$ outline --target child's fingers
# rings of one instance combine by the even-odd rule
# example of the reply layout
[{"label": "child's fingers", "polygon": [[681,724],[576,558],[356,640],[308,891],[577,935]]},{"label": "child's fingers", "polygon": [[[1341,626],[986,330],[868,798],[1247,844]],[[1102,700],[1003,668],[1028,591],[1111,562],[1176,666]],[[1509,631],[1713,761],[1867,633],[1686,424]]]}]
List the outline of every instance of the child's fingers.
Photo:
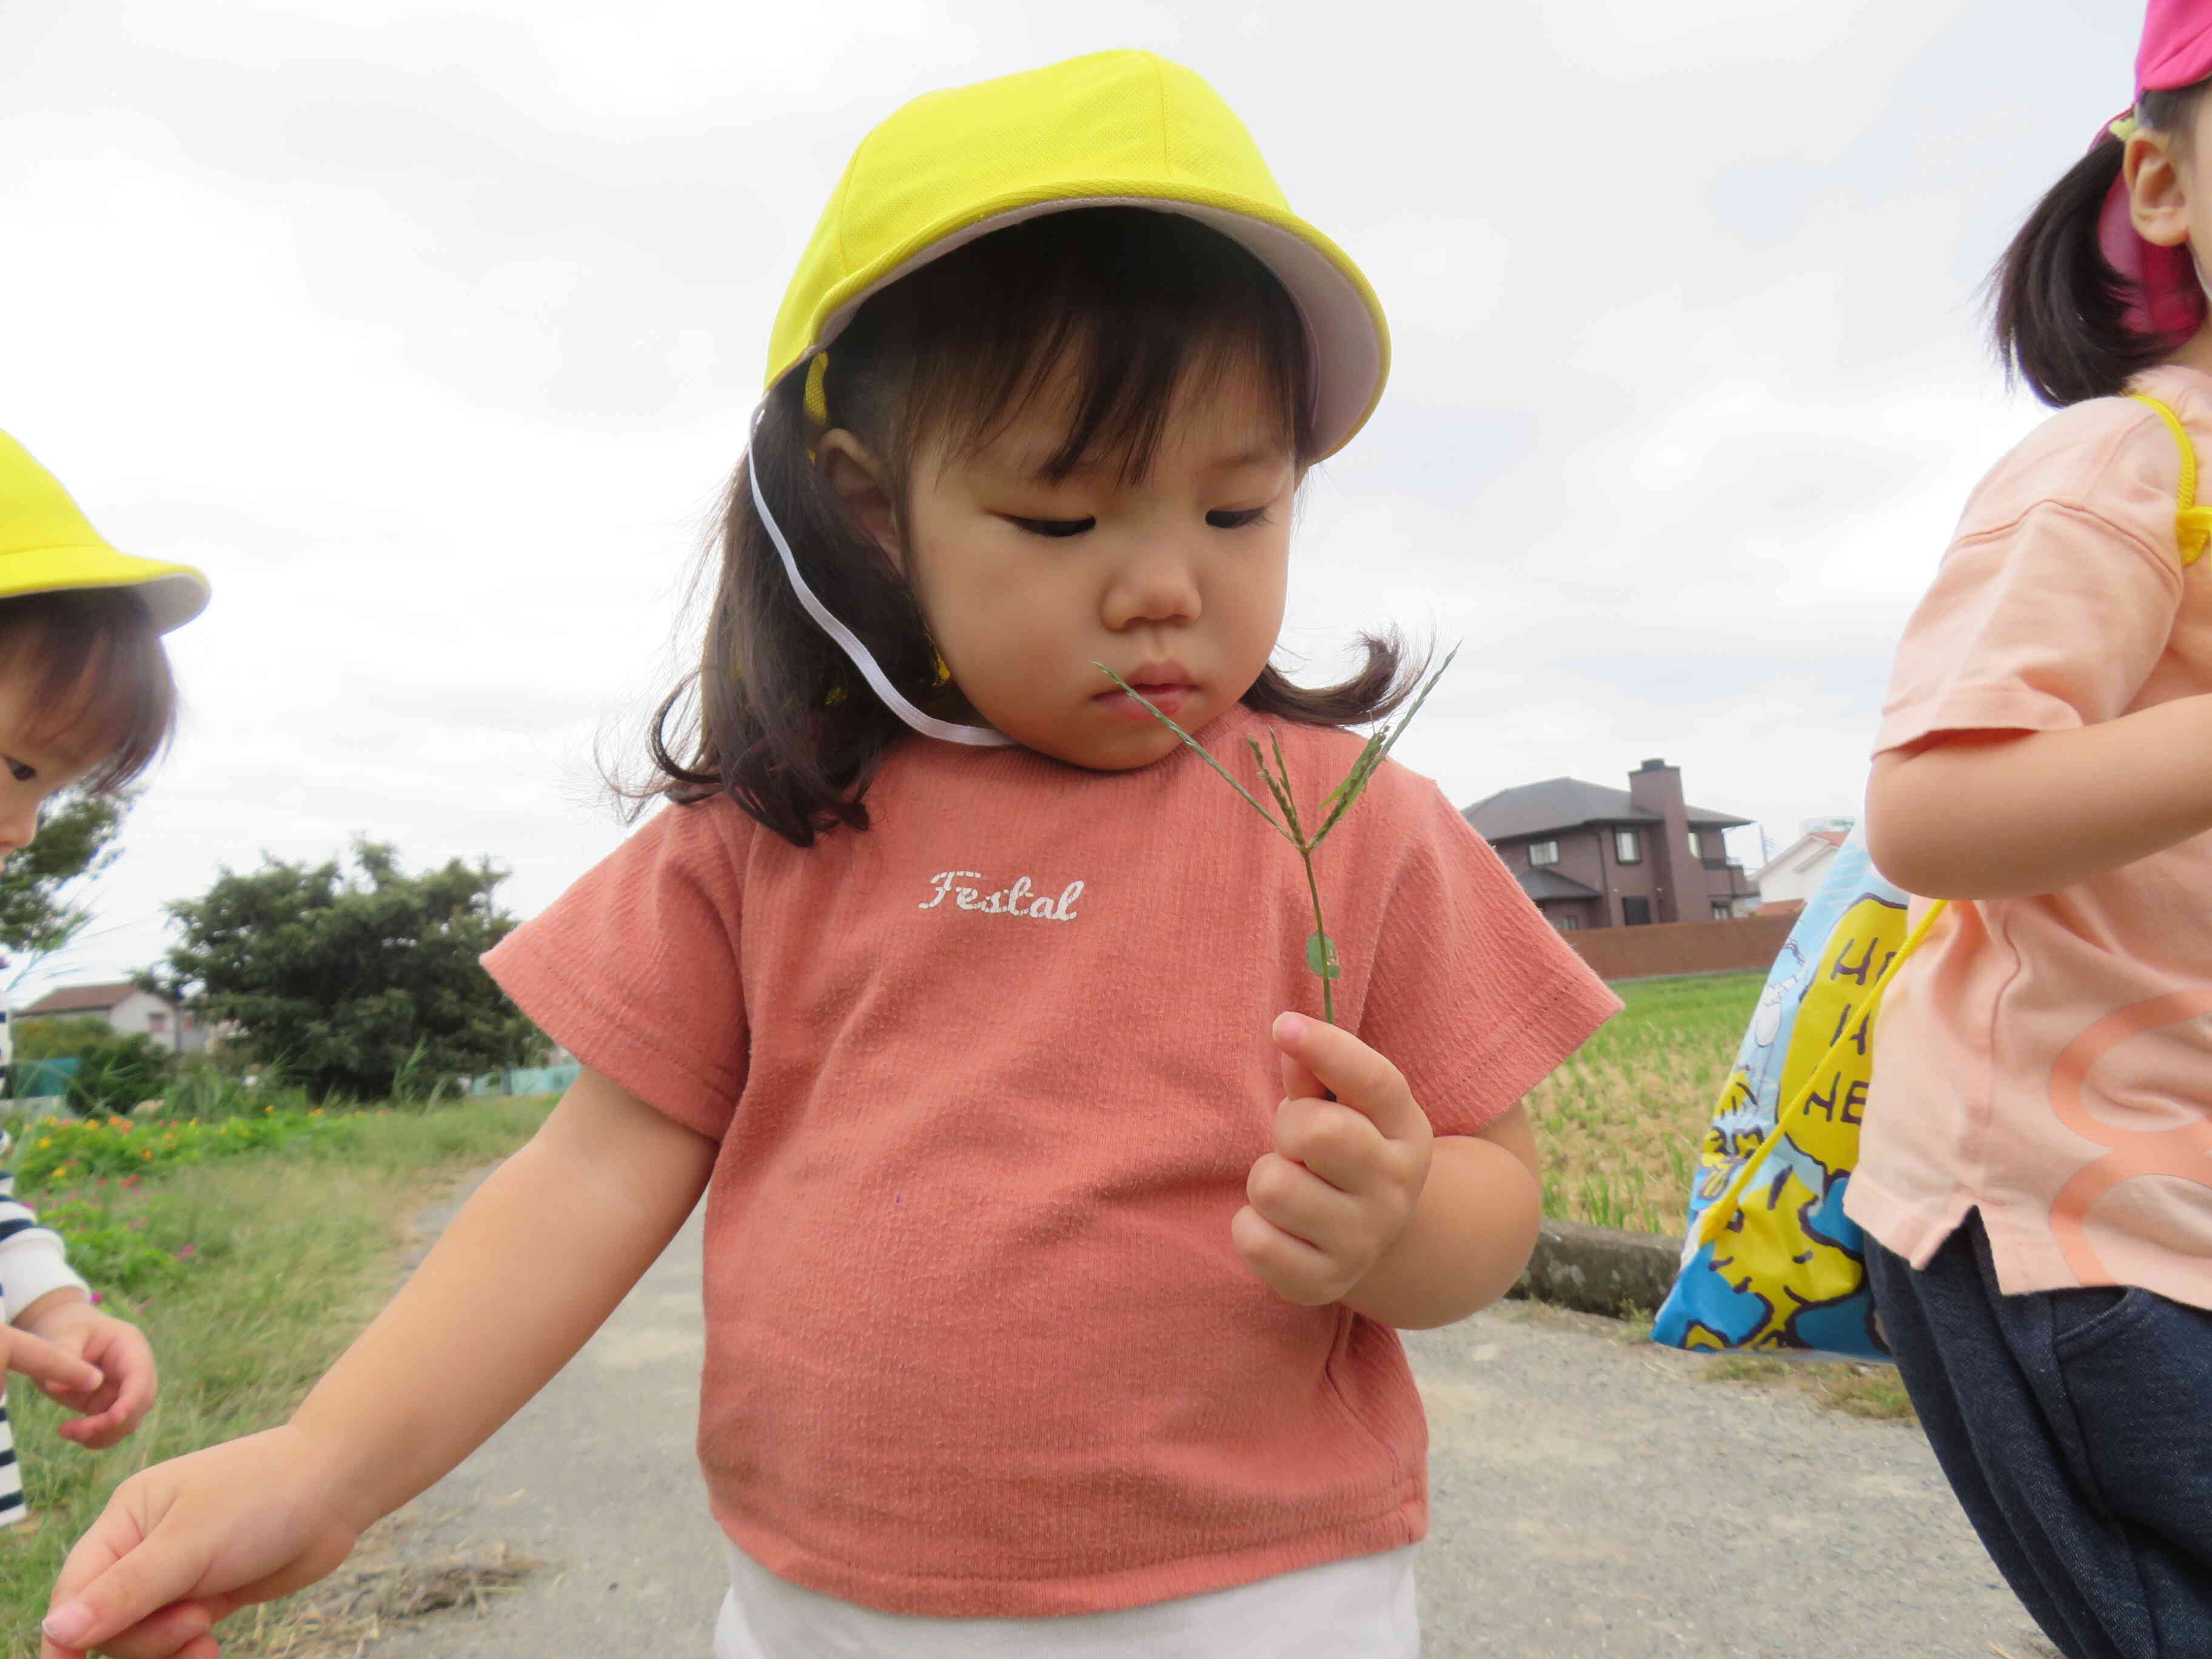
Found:
[{"label": "child's fingers", "polygon": [[122,1346],[118,1358],[120,1363],[110,1369],[121,1372],[122,1388],[114,1409],[133,1423],[149,1411],[157,1395],[159,1386],[158,1370],[150,1345],[143,1335],[134,1331],[131,1341]]},{"label": "child's fingers", "polygon": [[125,1414],[118,1407],[111,1407],[107,1410],[64,1421],[57,1425],[56,1433],[88,1449],[104,1449],[125,1438],[137,1425],[137,1417]]},{"label": "child's fingers", "polygon": [[9,1332],[5,1349],[7,1369],[33,1379],[51,1391],[64,1391],[88,1395],[101,1387],[105,1376],[97,1366],[76,1357],[55,1345],[19,1329]]},{"label": "child's fingers", "polygon": [[1430,1133],[1428,1122],[1395,1066],[1352,1034],[1326,1022],[1286,1012],[1275,1021],[1272,1034],[1284,1056],[1301,1062],[1339,1100],[1370,1118],[1387,1139],[1420,1139]]},{"label": "child's fingers", "polygon": [[1324,1085],[1301,1058],[1289,1052],[1284,1052],[1278,1056],[1285,1099],[1323,1098],[1326,1091]]},{"label": "child's fingers", "polygon": [[[200,1583],[210,1565],[204,1547],[185,1548],[143,1532],[131,1513],[111,1509],[65,1559],[41,1633],[53,1659],[75,1659],[96,1646],[123,1659],[167,1659],[189,1636],[169,1642],[167,1647],[137,1645],[138,1632],[155,1618],[184,1611],[175,1607]],[[200,1608],[200,1631],[212,1622]]]},{"label": "child's fingers", "polygon": [[84,1414],[76,1421],[63,1424],[58,1431],[75,1442],[92,1449],[101,1449],[126,1437],[150,1408],[158,1391],[158,1378],[150,1346],[134,1330],[128,1339],[119,1340],[100,1355],[108,1383],[89,1401],[68,1402]]},{"label": "child's fingers", "polygon": [[196,1656],[212,1656],[220,1652],[219,1644],[210,1632],[214,1620],[208,1610],[196,1602],[181,1602],[165,1608],[135,1626],[102,1642],[99,1651],[112,1659],[196,1659]]}]

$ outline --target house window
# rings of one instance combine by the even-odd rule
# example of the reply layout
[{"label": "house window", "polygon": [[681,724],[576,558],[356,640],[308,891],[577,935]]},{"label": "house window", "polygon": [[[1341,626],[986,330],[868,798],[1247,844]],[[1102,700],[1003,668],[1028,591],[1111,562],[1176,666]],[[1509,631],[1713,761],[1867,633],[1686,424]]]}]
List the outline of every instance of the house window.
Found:
[{"label": "house window", "polygon": [[1625,896],[1622,901],[1624,926],[1650,925],[1651,920],[1650,902],[1647,896]]},{"label": "house window", "polygon": [[150,1033],[159,1034],[166,1032],[167,1025],[167,1017],[166,1013],[155,1012],[149,1015],[149,1030]]},{"label": "house window", "polygon": [[1528,860],[1531,867],[1540,867],[1556,864],[1559,859],[1559,842],[1555,839],[1532,842],[1528,845]]},{"label": "house window", "polygon": [[1563,933],[1580,930],[1582,924],[1580,916],[1573,914],[1562,913],[1555,915],[1552,918],[1555,928]]},{"label": "house window", "polygon": [[1614,831],[1614,850],[1617,861],[1624,865],[1640,864],[1643,857],[1640,832],[1633,828],[1620,827]]},{"label": "house window", "polygon": [[1732,902],[1717,900],[1711,902],[1711,909],[1713,919],[1718,921],[1733,919],[1734,913]]}]

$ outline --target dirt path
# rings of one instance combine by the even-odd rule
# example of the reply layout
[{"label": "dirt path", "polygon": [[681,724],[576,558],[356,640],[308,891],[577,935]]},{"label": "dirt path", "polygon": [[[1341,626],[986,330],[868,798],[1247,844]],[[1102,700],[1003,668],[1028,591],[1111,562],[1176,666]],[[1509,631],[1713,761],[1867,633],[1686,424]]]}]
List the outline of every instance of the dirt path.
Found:
[{"label": "dirt path", "polygon": [[[1795,1388],[1706,1381],[1697,1360],[1631,1340],[1616,1322],[1517,1302],[1408,1341],[1432,1422],[1434,1517],[1419,1573],[1428,1659],[1686,1655],[1836,1659],[2051,1659],[1964,1523],[1916,1427],[1824,1412]],[[545,1563],[511,1589],[485,1589],[478,1604],[389,1626],[362,1659],[507,1659],[617,1651],[705,1657],[723,1566],[690,1449],[700,1358],[696,1217],[577,1360],[469,1462],[403,1515],[392,1541],[372,1564],[495,1563],[501,1550]]]}]

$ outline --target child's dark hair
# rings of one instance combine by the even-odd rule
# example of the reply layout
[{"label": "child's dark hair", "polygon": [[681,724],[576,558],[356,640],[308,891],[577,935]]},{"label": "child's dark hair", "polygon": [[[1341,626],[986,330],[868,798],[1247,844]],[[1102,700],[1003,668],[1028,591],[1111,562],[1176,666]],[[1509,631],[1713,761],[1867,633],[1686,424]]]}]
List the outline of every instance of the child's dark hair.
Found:
[{"label": "child's dark hair", "polygon": [[127,588],[69,590],[0,599],[0,670],[27,699],[33,738],[67,741],[82,754],[99,757],[76,787],[96,793],[115,793],[137,779],[161,754],[174,735],[176,690],[159,630],[139,595]]},{"label": "child's dark hair", "polygon": [[[2128,326],[2129,285],[2106,258],[2100,245],[2100,221],[2108,195],[2120,173],[2125,145],[2108,132],[2054,185],[2029,216],[1992,273],[1995,343],[2009,376],[2025,381],[2045,403],[2060,406],[2123,392],[2131,377],[2164,358],[2187,337],[2147,335]],[[2135,112],[2142,125],[2185,143],[2191,137],[2206,81],[2185,88],[2144,93]]]},{"label": "child's dark hair", "polygon": [[[1069,398],[1070,428],[1045,471],[1055,478],[1110,460],[1126,478],[1141,477],[1158,445],[1172,399],[1237,373],[1256,373],[1285,443],[1302,465],[1312,459],[1310,355],[1304,325],[1287,293],[1260,262],[1232,240],[1184,216],[1144,209],[1105,207],[1056,211],[983,236],[927,264],[869,299],[830,348],[823,390],[831,426],[852,431],[885,466],[895,511],[904,512],[911,455],[924,435],[972,453],[1042,394]],[[862,797],[880,759],[908,730],[871,690],[842,651],[803,611],[753,503],[746,467],[752,467],[808,582],[912,702],[942,708],[934,646],[905,579],[813,465],[801,369],[775,386],[725,501],[720,575],[699,671],[660,706],[649,745],[656,773],[644,793],[689,802],[726,793],[763,826],[802,848],[834,826],[868,827]],[[1367,661],[1350,680],[1323,689],[1299,688],[1270,665],[1242,699],[1254,710],[1308,724],[1355,725],[1382,718],[1402,702],[1419,677],[1397,639],[1362,635]]]}]

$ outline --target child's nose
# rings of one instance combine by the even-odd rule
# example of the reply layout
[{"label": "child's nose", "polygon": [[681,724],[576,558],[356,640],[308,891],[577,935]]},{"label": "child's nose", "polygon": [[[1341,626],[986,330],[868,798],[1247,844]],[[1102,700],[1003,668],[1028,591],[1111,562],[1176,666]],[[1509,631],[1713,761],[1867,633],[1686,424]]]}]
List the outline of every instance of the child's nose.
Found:
[{"label": "child's nose", "polygon": [[1121,569],[1107,601],[1107,622],[1116,629],[1139,622],[1191,621],[1198,617],[1200,603],[1193,562],[1186,550],[1165,537],[1137,550]]},{"label": "child's nose", "polygon": [[38,815],[35,805],[0,811],[0,860],[29,846],[34,841],[38,827]]}]

